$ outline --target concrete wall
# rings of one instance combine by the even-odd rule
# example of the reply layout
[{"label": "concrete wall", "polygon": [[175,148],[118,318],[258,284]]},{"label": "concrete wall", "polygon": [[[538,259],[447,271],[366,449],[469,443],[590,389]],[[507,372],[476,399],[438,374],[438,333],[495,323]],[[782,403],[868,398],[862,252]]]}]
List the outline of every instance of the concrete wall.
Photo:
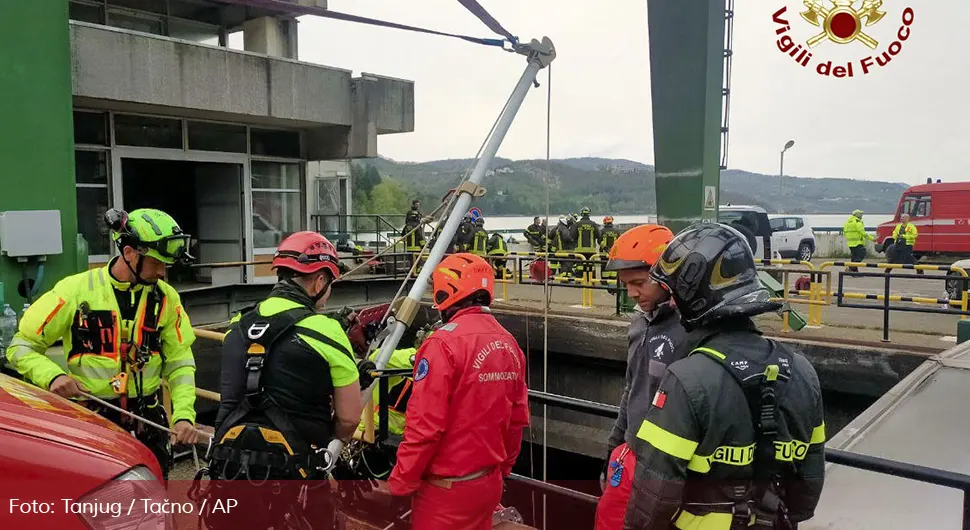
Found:
[{"label": "concrete wall", "polygon": [[[848,259],[850,255],[845,239],[844,235],[838,232],[816,232],[816,251],[815,256],[821,258],[843,258]],[[878,257],[884,257],[884,255],[876,252],[873,246],[873,242],[867,242],[866,246],[868,251],[867,259]]]},{"label": "concrete wall", "polygon": [[[77,271],[76,244],[77,231],[70,65],[68,41],[68,5],[66,1],[51,0],[38,2],[0,1],[0,136],[0,210],[60,210],[64,253],[48,258],[45,269],[45,279],[38,292],[49,289],[56,280]],[[15,261],[4,256],[0,260],[0,280],[4,285],[5,300],[19,310],[25,300],[18,295],[16,288],[21,279],[21,266]],[[36,264],[32,261],[29,272],[34,277]]]},{"label": "concrete wall", "polygon": [[414,82],[371,75],[353,79],[350,71],[270,56],[193,43],[103,26],[71,21],[70,28],[73,92],[78,101],[86,105],[116,110],[150,112],[188,117],[294,127],[325,131],[331,136],[347,136],[353,131],[366,135],[363,140],[376,144],[376,134],[414,131]]}]

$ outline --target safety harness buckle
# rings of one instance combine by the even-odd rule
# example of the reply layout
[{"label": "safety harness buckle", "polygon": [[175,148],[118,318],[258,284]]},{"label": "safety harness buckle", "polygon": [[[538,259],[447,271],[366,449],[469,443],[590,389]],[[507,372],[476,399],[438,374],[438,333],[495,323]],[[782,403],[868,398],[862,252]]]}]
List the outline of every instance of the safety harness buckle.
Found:
[{"label": "safety harness buckle", "polygon": [[731,510],[733,520],[732,524],[732,528],[745,528],[750,525],[752,516],[752,509],[747,501],[736,501]]},{"label": "safety harness buckle", "polygon": [[253,372],[261,370],[263,367],[264,361],[264,357],[255,356],[251,356],[246,359],[245,367],[248,371]]}]

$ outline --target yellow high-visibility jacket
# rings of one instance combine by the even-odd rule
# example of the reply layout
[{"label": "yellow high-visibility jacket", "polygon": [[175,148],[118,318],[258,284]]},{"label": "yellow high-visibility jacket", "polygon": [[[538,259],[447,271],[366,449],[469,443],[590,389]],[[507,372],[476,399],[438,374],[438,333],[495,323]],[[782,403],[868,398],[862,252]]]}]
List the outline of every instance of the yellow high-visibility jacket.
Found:
[{"label": "yellow high-visibility jacket", "polygon": [[[68,374],[85,386],[92,395],[104,399],[118,398],[110,383],[111,379],[121,372],[123,344],[132,339],[130,359],[142,345],[150,351],[149,361],[140,369],[141,396],[149,396],[158,390],[163,378],[168,381],[172,402],[172,424],[182,419],[195,423],[195,362],[191,347],[195,340],[190,321],[174,288],[161,280],[155,286],[135,285],[118,281],[109,274],[109,265],[64,278],[28,308],[20,321],[19,329],[6,351],[8,362],[28,381],[46,390],[57,376]],[[122,320],[116,290],[128,295],[136,308],[134,320]],[[137,379],[129,360],[127,392],[130,398],[139,397]],[[150,297],[155,299],[153,314],[157,314],[156,334],[152,332],[151,314],[146,324],[146,309]],[[63,353],[47,351],[58,339],[63,340]]]}]

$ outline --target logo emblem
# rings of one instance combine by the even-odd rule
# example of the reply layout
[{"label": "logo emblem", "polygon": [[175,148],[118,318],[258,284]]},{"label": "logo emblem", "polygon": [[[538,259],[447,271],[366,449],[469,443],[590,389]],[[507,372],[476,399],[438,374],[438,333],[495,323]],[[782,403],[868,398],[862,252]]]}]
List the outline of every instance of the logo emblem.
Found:
[{"label": "logo emblem", "polygon": [[861,6],[858,10],[853,7],[855,0],[830,0],[833,5],[832,9],[825,8],[823,0],[803,0],[808,10],[800,14],[803,19],[813,25],[823,29],[820,33],[808,39],[807,44],[811,49],[827,39],[839,44],[847,44],[856,40],[874,50],[878,47],[878,41],[863,32],[863,26],[871,26],[879,22],[887,13],[878,10],[883,5],[883,0],[863,0]]},{"label": "logo emblem", "polygon": [[[779,51],[787,55],[799,66],[813,69],[818,75],[837,78],[853,78],[859,75],[867,75],[890,64],[902,52],[904,44],[911,38],[915,14],[911,7],[887,7],[887,11],[883,11],[884,0],[801,0],[801,4],[808,9],[800,12],[801,23],[790,23],[788,17],[788,6],[784,5],[771,16],[775,25],[776,45]],[[831,57],[815,57],[814,53],[824,40],[837,44],[850,44],[858,41],[871,50],[871,55],[848,60]],[[891,18],[899,17],[897,25],[878,24],[886,18],[888,10]],[[879,35],[880,41],[870,35],[867,30]],[[850,53],[855,53],[855,47],[849,47]],[[795,0],[786,0],[786,3],[796,3]],[[805,28],[813,28],[810,33]]]},{"label": "logo emblem", "polygon": [[419,362],[416,368],[416,371],[414,379],[416,382],[424,379],[428,375],[429,371],[429,362],[426,358],[422,358]]}]

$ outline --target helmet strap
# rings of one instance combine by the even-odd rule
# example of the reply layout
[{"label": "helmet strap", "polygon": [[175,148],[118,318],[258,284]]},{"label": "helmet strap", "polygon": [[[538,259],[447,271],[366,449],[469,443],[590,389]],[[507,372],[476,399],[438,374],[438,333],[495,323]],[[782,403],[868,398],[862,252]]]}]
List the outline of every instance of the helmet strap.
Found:
[{"label": "helmet strap", "polygon": [[130,246],[134,249],[134,245],[127,245],[120,241],[119,241],[118,246],[121,259],[125,263],[133,278],[129,283],[136,285],[150,285],[149,282],[143,280],[141,274],[144,262],[144,256],[140,254],[137,262],[137,266],[133,268],[130,262],[125,258],[124,247],[126,246]]}]

